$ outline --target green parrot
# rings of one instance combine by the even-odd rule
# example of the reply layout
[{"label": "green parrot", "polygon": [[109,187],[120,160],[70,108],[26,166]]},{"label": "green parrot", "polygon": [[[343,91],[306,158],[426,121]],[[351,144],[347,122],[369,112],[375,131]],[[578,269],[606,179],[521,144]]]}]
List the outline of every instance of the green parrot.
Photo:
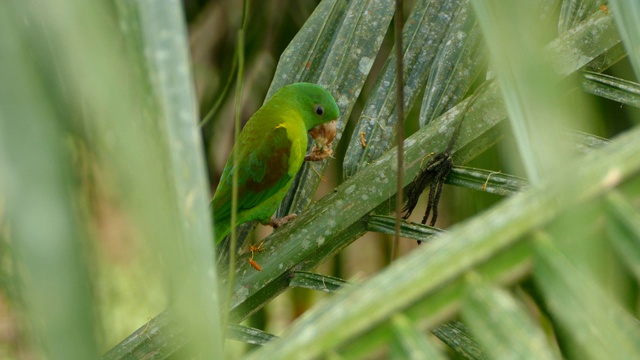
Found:
[{"label": "green parrot", "polygon": [[[228,159],[212,201],[212,207],[214,219],[215,242],[217,246],[231,231],[231,214],[232,176],[233,168],[237,165],[238,189],[238,205],[236,226],[246,222],[257,220],[264,224],[270,224],[276,227],[284,222],[273,221],[272,217],[291,185],[305,158],[308,143],[307,133],[314,135],[325,132],[319,130],[323,125],[339,117],[339,109],[332,95],[320,86],[309,83],[295,83],[281,88],[259,109],[253,114],[244,127],[235,146],[239,146],[237,159],[233,159],[233,151]],[[286,219],[296,217],[289,215]]]}]

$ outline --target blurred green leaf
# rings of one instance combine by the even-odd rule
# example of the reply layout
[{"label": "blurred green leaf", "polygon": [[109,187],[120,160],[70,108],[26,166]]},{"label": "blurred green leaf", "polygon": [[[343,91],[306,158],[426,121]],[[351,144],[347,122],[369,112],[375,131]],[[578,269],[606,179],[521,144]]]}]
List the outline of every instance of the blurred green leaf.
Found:
[{"label": "blurred green leaf", "polygon": [[[537,5],[532,2],[512,2],[504,3],[493,0],[473,1],[473,4],[484,36],[491,39],[488,45],[491,56],[491,66],[496,76],[509,117],[511,129],[519,155],[529,181],[534,185],[554,173],[561,166],[569,160],[569,152],[560,147],[560,130],[562,126],[570,126],[577,115],[562,100],[562,89],[557,85],[561,77],[544,58],[538,55],[543,48],[542,40],[548,37],[544,32],[549,30],[535,25],[538,20]],[[519,43],[528,45],[518,47]]]},{"label": "blurred green leaf", "polygon": [[[0,53],[4,63],[0,68],[0,80],[3,85],[0,98],[0,199],[10,228],[9,237],[13,247],[21,308],[33,332],[28,340],[36,344],[32,355],[50,359],[94,359],[98,352],[88,265],[82,257],[86,250],[82,241],[88,234],[81,211],[80,190],[77,179],[72,172],[74,150],[70,138],[72,109],[62,107],[51,94],[61,90],[61,84],[51,80],[68,72],[68,67],[57,68],[48,60],[55,59],[60,61],[70,55],[62,51],[55,53],[46,48],[48,41],[74,49],[83,43],[76,38],[65,38],[64,33],[56,30],[55,25],[72,19],[77,11],[86,11],[88,16],[95,16],[100,7],[88,4],[70,10],[68,1],[57,5],[61,8],[44,5],[51,13],[44,17],[25,2],[5,2],[0,5]],[[107,30],[104,23],[98,22],[95,30],[100,33]],[[86,58],[80,57],[74,64],[82,66]],[[74,23],[73,29],[82,24]]]},{"label": "blurred green leaf", "polygon": [[[460,166],[454,166],[450,174],[446,179],[447,184],[453,185],[503,196],[510,196],[523,190],[528,186],[528,182],[524,179],[513,175],[505,174],[499,171],[491,171],[483,169],[479,169]],[[597,136],[577,131],[567,131],[565,134],[577,150],[582,153],[587,153],[608,143],[608,140]]]},{"label": "blurred green leaf", "polygon": [[[439,288],[428,296],[413,303],[403,311],[410,319],[418,319],[415,324],[420,329],[426,330],[434,327],[453,316],[457,312],[464,294],[465,286],[464,276],[460,276],[448,281],[447,285]],[[529,241],[525,241],[495,253],[491,260],[478,265],[475,270],[487,279],[502,284],[510,284],[523,278],[531,270],[532,248]],[[361,358],[366,356],[374,350],[388,342],[391,335],[390,324],[386,321],[376,325],[348,343],[344,352],[353,358]],[[458,324],[455,332],[447,328],[449,338],[447,344],[456,343],[460,345],[451,347],[466,358],[474,358],[472,354],[480,354],[478,347],[473,345],[465,336],[463,327]],[[422,266],[429,263],[431,258],[427,258]],[[438,328],[433,330],[437,335]],[[462,347],[467,347],[463,351]]]},{"label": "blurred green leaf", "polygon": [[412,325],[410,320],[405,316],[401,314],[395,314],[391,320],[392,327],[396,340],[400,347],[403,354],[403,358],[408,359],[445,359],[444,355],[435,345],[430,342],[424,334],[420,332]]},{"label": "blurred green leaf", "polygon": [[638,322],[617,304],[593,281],[572,264],[553,243],[553,240],[544,234],[537,234],[537,256],[534,274],[536,282],[545,296],[545,301],[553,315],[564,328],[573,341],[573,348],[570,354],[581,357],[598,358],[625,359],[635,358],[640,352],[640,328]]},{"label": "blurred green leaf", "polygon": [[[547,54],[546,59],[558,75],[565,76],[573,72],[577,68],[581,68],[587,65],[604,70],[619,60],[621,55],[619,45],[621,41],[614,22],[613,17],[603,12],[599,11],[575,26],[569,31],[562,34],[555,40],[544,47]],[[601,47],[606,44],[606,51]],[[617,50],[610,54],[610,50]],[[601,55],[606,55],[603,59]]]},{"label": "blurred green leaf", "polygon": [[559,358],[546,342],[545,336],[541,329],[535,325],[521,304],[519,304],[506,292],[490,285],[477,274],[472,273],[467,276],[468,291],[462,309],[462,315],[468,325],[486,353],[492,359],[554,359]]},{"label": "blurred green leaf", "polygon": [[619,192],[611,192],[607,197],[608,220],[607,225],[611,240],[620,257],[622,258],[635,276],[640,280],[640,215]]},{"label": "blurred green leaf", "polygon": [[154,97],[160,108],[159,130],[163,140],[167,170],[166,174],[177,211],[173,220],[177,229],[177,238],[168,239],[164,246],[165,257],[169,262],[168,272],[172,289],[172,310],[188,331],[189,339],[206,358],[221,358],[223,345],[222,319],[220,315],[221,303],[218,293],[218,281],[214,262],[213,235],[209,205],[210,194],[207,183],[201,142],[197,126],[199,117],[197,113],[193,83],[189,60],[186,29],[179,1],[167,2],[161,5],[151,0],[137,0],[136,5],[141,27],[142,51],[145,55],[147,69]]},{"label": "blurred green leaf", "polygon": [[574,26],[588,17],[598,10],[602,2],[598,0],[563,0],[558,24],[558,33],[561,34],[573,28]]},{"label": "blurred green leaf", "polygon": [[575,144],[575,148],[581,153],[585,154],[593,150],[604,146],[608,144],[609,140],[601,137],[578,131],[572,130],[565,133],[573,144]]},{"label": "blurred green leaf", "polygon": [[635,72],[636,78],[640,78],[640,2],[633,0],[610,0],[611,12],[616,21],[617,28],[629,58],[631,65]]}]

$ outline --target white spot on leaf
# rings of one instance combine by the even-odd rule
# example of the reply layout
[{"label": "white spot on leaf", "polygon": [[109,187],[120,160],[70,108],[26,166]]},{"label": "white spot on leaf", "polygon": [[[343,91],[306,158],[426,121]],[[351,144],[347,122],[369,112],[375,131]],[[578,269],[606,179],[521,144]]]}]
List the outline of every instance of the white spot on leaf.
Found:
[{"label": "white spot on leaf", "polygon": [[358,67],[359,71],[363,74],[368,74],[374,62],[372,58],[364,57],[360,59]]},{"label": "white spot on leaf", "polygon": [[338,101],[337,101],[340,108],[347,108],[349,104],[349,99],[347,96],[343,95],[342,95],[338,97]]}]

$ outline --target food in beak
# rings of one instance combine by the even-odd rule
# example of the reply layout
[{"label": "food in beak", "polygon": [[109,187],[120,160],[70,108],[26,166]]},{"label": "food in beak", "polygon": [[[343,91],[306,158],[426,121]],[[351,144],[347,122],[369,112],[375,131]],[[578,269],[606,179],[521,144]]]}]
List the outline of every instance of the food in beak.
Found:
[{"label": "food in beak", "polygon": [[332,143],[337,133],[337,124],[336,119],[327,123],[313,127],[309,132],[309,133],[315,141],[315,145],[311,153],[305,156],[305,161],[319,161],[331,156],[332,154]]}]

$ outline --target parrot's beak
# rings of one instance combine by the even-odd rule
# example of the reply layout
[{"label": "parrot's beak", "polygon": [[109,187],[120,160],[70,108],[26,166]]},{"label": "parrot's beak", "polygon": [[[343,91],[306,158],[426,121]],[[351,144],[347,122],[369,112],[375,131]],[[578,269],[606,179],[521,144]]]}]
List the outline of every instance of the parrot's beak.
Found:
[{"label": "parrot's beak", "polygon": [[337,130],[337,123],[336,119],[331,121],[314,127],[308,132],[315,141],[315,145],[311,154],[305,156],[305,161],[319,161],[331,156],[332,154],[332,142],[336,136]]},{"label": "parrot's beak", "polygon": [[337,121],[335,120],[330,121],[330,122],[315,126],[309,132],[312,138],[322,147],[331,145],[331,144],[335,137],[337,132]]}]

